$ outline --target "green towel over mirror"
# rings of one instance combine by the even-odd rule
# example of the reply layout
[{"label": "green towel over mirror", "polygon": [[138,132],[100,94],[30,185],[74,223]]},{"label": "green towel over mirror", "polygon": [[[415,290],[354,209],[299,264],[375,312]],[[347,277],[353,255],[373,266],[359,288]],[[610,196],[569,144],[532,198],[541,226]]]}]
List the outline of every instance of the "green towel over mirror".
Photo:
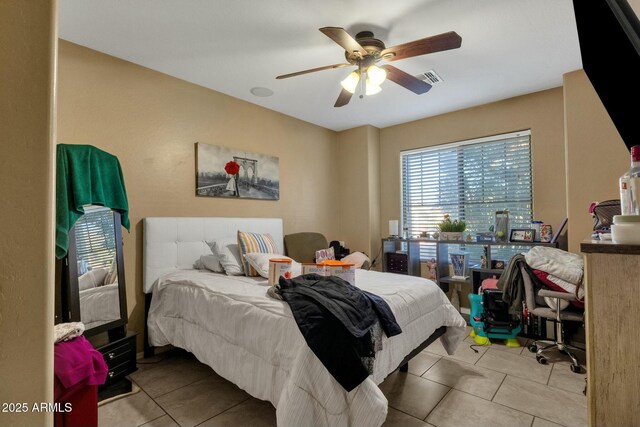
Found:
[{"label": "green towel over mirror", "polygon": [[121,215],[121,224],[130,231],[130,223],[128,215],[128,204],[123,175],[118,158],[111,154],[90,145],[57,144],[56,184],[56,256],[59,260],[66,255],[68,248],[68,233],[75,223],[84,213],[84,205],[102,205],[118,211]]}]

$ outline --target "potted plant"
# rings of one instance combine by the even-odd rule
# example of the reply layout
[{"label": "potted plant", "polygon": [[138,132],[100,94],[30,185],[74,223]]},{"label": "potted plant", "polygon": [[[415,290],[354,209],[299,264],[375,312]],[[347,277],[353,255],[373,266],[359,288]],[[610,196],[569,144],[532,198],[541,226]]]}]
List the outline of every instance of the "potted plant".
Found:
[{"label": "potted plant", "polygon": [[449,215],[445,213],[443,222],[438,223],[438,227],[440,231],[439,236],[439,240],[462,240],[462,234],[466,229],[466,222],[462,220],[456,220],[458,219],[452,221]]}]

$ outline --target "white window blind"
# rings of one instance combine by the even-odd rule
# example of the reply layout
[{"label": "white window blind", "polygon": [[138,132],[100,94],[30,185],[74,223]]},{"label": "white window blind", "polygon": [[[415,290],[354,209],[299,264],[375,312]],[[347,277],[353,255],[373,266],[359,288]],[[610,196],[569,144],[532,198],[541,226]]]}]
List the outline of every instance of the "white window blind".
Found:
[{"label": "white window blind", "polygon": [[74,226],[79,273],[82,274],[89,270],[101,268],[110,266],[116,253],[115,242],[115,234],[113,214],[111,210],[107,208],[99,208],[95,209],[85,209],[85,214],[77,220]]},{"label": "white window blind", "polygon": [[[443,220],[444,214],[449,214],[454,219],[461,219],[467,222],[467,232],[487,231],[495,223],[495,211],[508,209],[512,228],[530,228],[532,217],[532,187],[530,130],[514,133],[408,151],[401,153],[402,193],[402,220],[410,235],[417,235],[424,231],[433,232],[437,230],[437,223]],[[435,258],[435,244],[422,244],[421,249],[421,259]],[[482,251],[482,246],[467,245],[466,250],[472,251],[471,261],[478,262]],[[510,253],[506,248],[501,255],[499,250],[495,257],[510,258]]]}]

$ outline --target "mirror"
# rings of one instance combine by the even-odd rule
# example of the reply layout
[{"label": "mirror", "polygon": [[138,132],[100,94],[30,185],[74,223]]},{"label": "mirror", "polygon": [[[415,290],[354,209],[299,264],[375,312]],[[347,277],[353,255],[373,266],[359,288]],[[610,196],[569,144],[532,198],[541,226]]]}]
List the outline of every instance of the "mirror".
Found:
[{"label": "mirror", "polygon": [[84,206],[85,213],[74,225],[69,234],[69,249],[67,257],[67,267],[69,311],[70,321],[81,321],[85,326],[85,335],[91,335],[127,324],[127,317],[120,217],[119,213],[102,206]]}]

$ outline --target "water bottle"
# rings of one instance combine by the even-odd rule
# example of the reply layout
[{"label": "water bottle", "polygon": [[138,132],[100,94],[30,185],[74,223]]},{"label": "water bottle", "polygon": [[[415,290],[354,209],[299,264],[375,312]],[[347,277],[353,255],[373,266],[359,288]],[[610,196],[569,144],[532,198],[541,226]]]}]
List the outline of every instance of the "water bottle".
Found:
[{"label": "water bottle", "polygon": [[624,215],[640,215],[640,197],[637,192],[640,191],[640,145],[631,147],[631,167],[625,174],[620,177],[619,182],[621,209],[621,213]]}]

